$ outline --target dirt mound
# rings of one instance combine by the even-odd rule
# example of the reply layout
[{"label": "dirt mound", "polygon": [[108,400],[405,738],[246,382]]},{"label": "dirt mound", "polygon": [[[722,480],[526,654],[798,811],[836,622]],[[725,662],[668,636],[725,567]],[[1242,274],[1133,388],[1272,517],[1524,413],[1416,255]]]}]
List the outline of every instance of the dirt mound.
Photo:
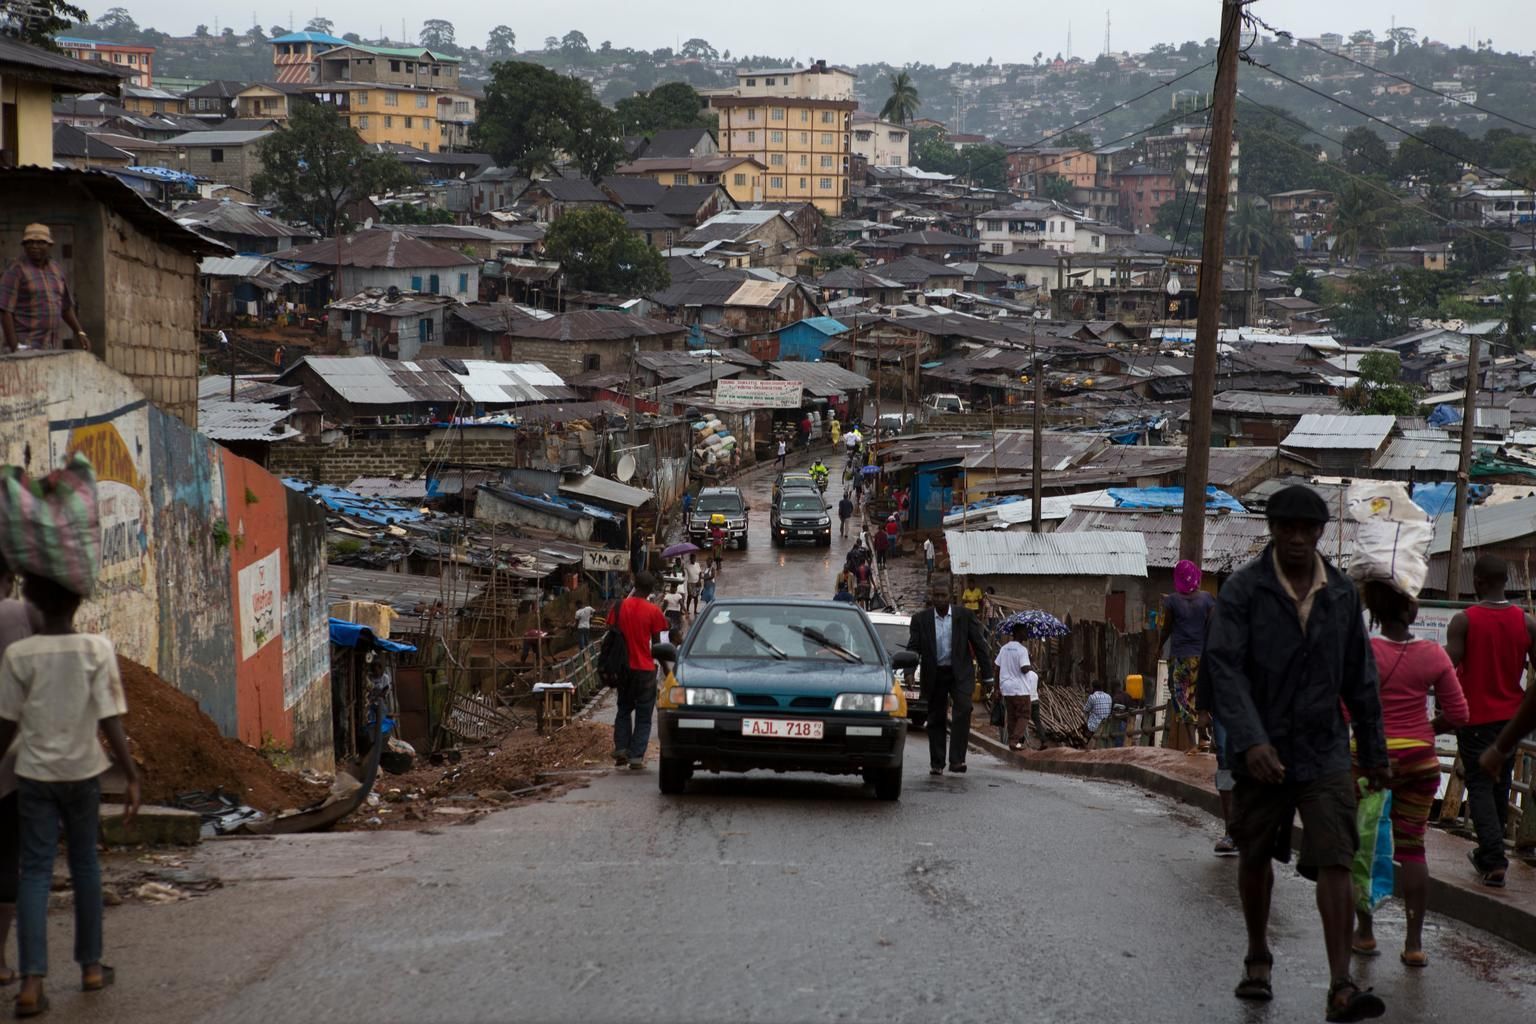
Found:
[{"label": "dirt mound", "polygon": [[119,665],[129,710],[125,720],[131,751],[141,770],[141,785],[145,802],[170,803],[177,792],[220,789],[255,808],[269,812],[304,806],[325,795],[324,790],[274,766],[257,752],[239,741],[223,736],[193,698],[183,694],[146,667],[119,656]]}]

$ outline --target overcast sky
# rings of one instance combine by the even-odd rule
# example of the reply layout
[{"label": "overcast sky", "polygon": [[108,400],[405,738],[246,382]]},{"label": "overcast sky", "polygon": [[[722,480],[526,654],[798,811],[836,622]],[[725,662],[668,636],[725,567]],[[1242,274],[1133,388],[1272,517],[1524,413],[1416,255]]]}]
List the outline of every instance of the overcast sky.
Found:
[{"label": "overcast sky", "polygon": [[[943,66],[953,62],[1026,62],[1038,51],[1067,54],[1070,18],[1071,53],[1091,59],[1103,50],[1106,8],[1110,16],[1112,48],[1143,50],[1156,43],[1215,37],[1221,12],[1218,0],[1114,0],[1101,4],[1040,4],[1001,0],[951,7],[928,0],[881,0],[875,1],[800,0],[734,4],[710,0],[522,0],[514,5],[443,5],[443,15],[454,22],[460,45],[483,45],[489,28],[504,22],[516,32],[519,48],[540,48],[544,37],[579,28],[596,48],[604,39],[618,45],[655,50],[698,35],[731,54],[791,55],[803,62],[815,56],[840,63],[919,62]],[[1262,0],[1252,9],[1272,24],[1304,36],[1369,28],[1382,38],[1393,19],[1425,36],[1456,45],[1491,38],[1496,48],[1530,53],[1536,46],[1536,4],[1531,0],[1478,0],[1468,3],[1386,2],[1382,0]],[[265,28],[292,20],[300,26],[318,12],[335,21],[337,34],[351,30],[371,38],[382,32],[397,40],[404,29],[414,39],[428,6],[396,0],[327,0],[319,5],[279,2],[253,11]],[[249,28],[253,14],[251,5],[215,1],[191,5],[182,0],[128,0],[126,6],[139,23],[174,34],[189,34],[197,22]],[[98,15],[112,0],[93,0],[86,9]]]}]

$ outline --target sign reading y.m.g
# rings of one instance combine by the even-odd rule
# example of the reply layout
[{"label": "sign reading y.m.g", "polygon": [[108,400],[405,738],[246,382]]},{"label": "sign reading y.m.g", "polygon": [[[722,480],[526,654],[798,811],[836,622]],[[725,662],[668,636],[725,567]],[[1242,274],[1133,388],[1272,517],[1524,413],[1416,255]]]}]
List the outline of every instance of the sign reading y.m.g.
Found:
[{"label": "sign reading y.m.g", "polygon": [[282,575],[281,552],[275,550],[263,558],[239,570],[238,575],[239,611],[241,634],[241,659],[248,659],[282,633]]},{"label": "sign reading y.m.g", "polygon": [[717,381],[714,402],[717,408],[736,409],[785,408],[790,409],[799,408],[802,401],[802,384],[794,381],[725,379]]},{"label": "sign reading y.m.g", "polygon": [[615,571],[624,572],[629,570],[629,553],[622,550],[594,549],[586,549],[583,553],[583,569],[590,571]]}]

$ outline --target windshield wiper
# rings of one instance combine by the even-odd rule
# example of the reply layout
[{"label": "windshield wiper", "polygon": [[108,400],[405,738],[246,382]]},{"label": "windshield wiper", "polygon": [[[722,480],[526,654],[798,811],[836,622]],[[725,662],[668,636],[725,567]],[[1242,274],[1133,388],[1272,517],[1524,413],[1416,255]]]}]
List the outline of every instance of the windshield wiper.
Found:
[{"label": "windshield wiper", "polygon": [[862,657],[833,641],[814,627],[803,627],[792,624],[787,627],[800,635],[804,636],[825,649],[830,650],[846,661],[863,664]]},{"label": "windshield wiper", "polygon": [[733,619],[732,625],[766,648],[776,660],[787,660],[788,655],[765,638],[752,627],[741,621]]}]

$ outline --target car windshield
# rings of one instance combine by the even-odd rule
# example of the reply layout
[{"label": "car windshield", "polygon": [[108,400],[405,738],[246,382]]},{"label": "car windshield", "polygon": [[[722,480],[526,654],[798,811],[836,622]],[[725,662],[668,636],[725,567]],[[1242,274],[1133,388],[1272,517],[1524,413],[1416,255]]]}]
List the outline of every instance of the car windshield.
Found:
[{"label": "car windshield", "polygon": [[692,634],[685,653],[687,658],[764,658],[806,660],[877,663],[882,660],[880,648],[858,612],[852,606],[817,606],[717,605],[707,611]]},{"label": "car windshield", "polygon": [[714,495],[701,497],[695,506],[696,512],[720,512],[735,513],[741,511],[741,501],[734,495]]},{"label": "car windshield", "polygon": [[903,650],[909,638],[909,625],[904,623],[877,622],[873,624],[876,632],[888,655],[893,655],[897,652]]},{"label": "car windshield", "polygon": [[825,507],[819,498],[808,495],[789,494],[783,498],[781,507],[782,511],[824,511]]}]

